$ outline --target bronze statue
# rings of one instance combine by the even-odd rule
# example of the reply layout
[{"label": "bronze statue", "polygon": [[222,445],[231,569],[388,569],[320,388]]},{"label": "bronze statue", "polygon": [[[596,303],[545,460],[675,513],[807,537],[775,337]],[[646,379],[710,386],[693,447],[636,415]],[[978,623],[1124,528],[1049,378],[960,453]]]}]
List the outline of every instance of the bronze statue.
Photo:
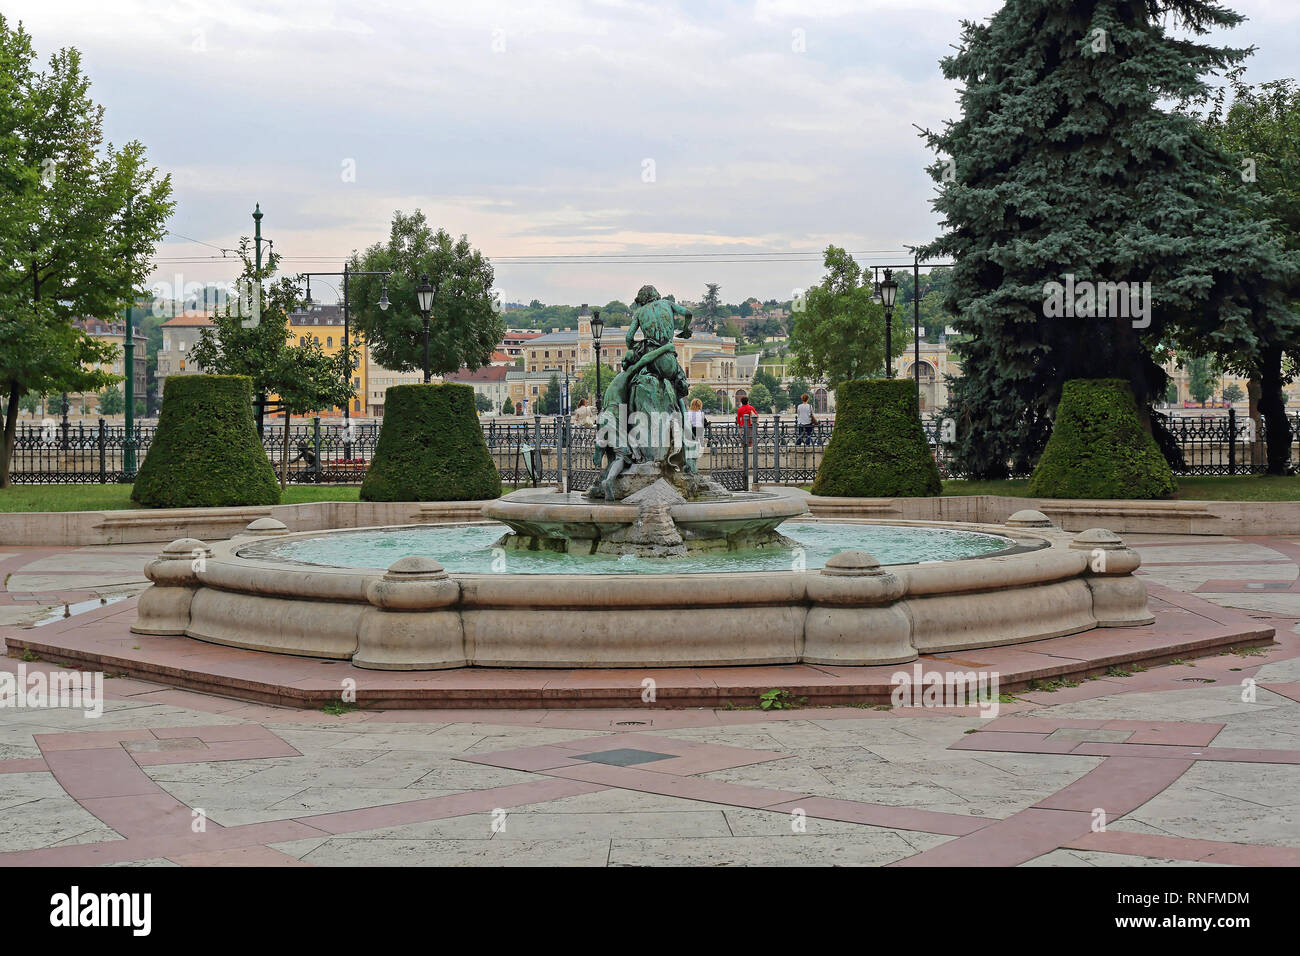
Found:
[{"label": "bronze statue", "polygon": [[595,465],[605,464],[601,479],[587,495],[615,501],[647,485],[647,481],[628,481],[629,470],[637,470],[639,478],[652,481],[661,476],[675,485],[683,485],[682,475],[695,473],[694,459],[685,456],[688,382],[675,351],[674,338],[690,338],[692,311],[661,297],[652,285],[643,286],[634,300],[635,311],[625,336],[627,348],[620,371],[605,390],[602,410],[597,420]]}]

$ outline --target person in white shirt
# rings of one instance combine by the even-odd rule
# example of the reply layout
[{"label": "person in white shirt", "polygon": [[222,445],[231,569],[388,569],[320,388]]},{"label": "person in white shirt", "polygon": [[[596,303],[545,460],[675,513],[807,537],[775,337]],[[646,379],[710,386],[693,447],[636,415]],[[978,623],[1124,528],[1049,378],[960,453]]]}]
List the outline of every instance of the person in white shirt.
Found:
[{"label": "person in white shirt", "polygon": [[589,404],[586,398],[580,400],[578,407],[574,410],[573,417],[573,423],[577,426],[589,426],[595,423],[595,410],[593,405]]},{"label": "person in white shirt", "polygon": [[705,440],[705,418],[701,400],[697,398],[690,402],[688,417],[688,424],[695,442],[702,447]]},{"label": "person in white shirt", "polygon": [[813,426],[816,422],[812,407],[809,402],[810,395],[803,393],[799,404],[796,409],[796,445],[812,445],[812,438]]}]

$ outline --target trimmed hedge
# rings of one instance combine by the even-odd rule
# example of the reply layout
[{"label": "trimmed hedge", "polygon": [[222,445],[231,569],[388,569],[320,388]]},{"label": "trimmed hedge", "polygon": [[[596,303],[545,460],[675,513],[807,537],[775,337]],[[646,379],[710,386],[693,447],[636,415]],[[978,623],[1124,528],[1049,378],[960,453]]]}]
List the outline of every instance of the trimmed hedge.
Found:
[{"label": "trimmed hedge", "polygon": [[848,380],[836,388],[835,426],[811,490],[814,495],[844,497],[906,497],[939,495],[942,480],[922,428],[914,384],[910,379]]},{"label": "trimmed hedge", "polygon": [[1057,409],[1052,433],[1029,482],[1028,494],[1033,497],[1096,499],[1148,499],[1166,497],[1177,491],[1177,483],[1155,440],[1143,429],[1129,384],[1121,379],[1078,379],[1065,382]]},{"label": "trimmed hedge", "polygon": [[208,507],[279,504],[280,491],[275,473],[256,432],[251,405],[251,380],[245,376],[179,375],[167,377],[157,432],[135,480],[131,499],[144,507]]},{"label": "trimmed hedge", "polygon": [[361,501],[443,501],[492,499],[501,496],[501,479],[483,438],[477,415],[472,386],[455,384],[390,386],[385,395],[385,413],[374,455],[360,490]]}]

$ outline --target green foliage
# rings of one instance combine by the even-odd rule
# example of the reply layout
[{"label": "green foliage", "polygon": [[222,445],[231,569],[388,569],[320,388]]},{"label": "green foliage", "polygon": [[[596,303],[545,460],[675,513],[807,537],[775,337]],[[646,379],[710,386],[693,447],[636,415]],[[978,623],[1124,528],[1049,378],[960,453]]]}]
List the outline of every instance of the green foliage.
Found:
[{"label": "green foliage", "polygon": [[807,697],[796,698],[789,691],[782,689],[772,689],[760,695],[759,700],[759,707],[763,710],[781,710],[798,708],[807,702]]},{"label": "green foliage", "polygon": [[1224,387],[1222,397],[1225,402],[1232,403],[1238,402],[1245,398],[1245,394],[1237,384],[1231,383]]},{"label": "green foliage", "polygon": [[760,385],[765,386],[770,397],[771,411],[781,412],[790,407],[791,403],[787,391],[781,384],[779,379],[772,373],[760,367],[755,374],[753,382],[755,386]]},{"label": "green foliage", "polygon": [[279,504],[280,496],[273,470],[256,432],[251,411],[251,382],[244,376],[180,375],[167,378],[158,429],[133,486],[132,500],[145,507],[208,507]]},{"label": "green foliage", "polygon": [[7,395],[4,442],[0,455],[0,487],[7,486],[20,400],[26,392],[94,392],[121,378],[92,368],[98,362],[111,362],[116,348],[70,326],[75,317],[116,315],[150,272],[152,255],[172,209],[170,179],[148,166],[142,144],[133,140],[118,148],[104,142],[102,108],[93,102],[77,49],[61,48],[41,70],[30,35],[0,14],[0,205],[0,263],[0,395]]},{"label": "green foliage", "polygon": [[[1290,253],[1300,251],[1300,121],[1300,91],[1292,79],[1273,81],[1254,88],[1239,81],[1240,67],[1228,75],[1234,99],[1225,116],[1222,109],[1227,87],[1220,87],[1213,110],[1204,122],[1210,138],[1236,158],[1237,166],[1221,170],[1224,188],[1244,214],[1265,225]],[[1268,308],[1261,302],[1249,312],[1249,336],[1218,348],[1226,368],[1252,378],[1259,385],[1258,410],[1264,421],[1269,474],[1289,474],[1293,434],[1286,406],[1285,388],[1295,377],[1295,364],[1287,359],[1300,345],[1300,272],[1293,272],[1289,278],[1270,274],[1262,284],[1265,291],[1282,280],[1292,309]]]},{"label": "green foliage", "polygon": [[[942,60],[944,77],[960,84],[960,116],[925,137],[938,156],[928,170],[939,188],[934,204],[946,233],[918,251],[922,257],[954,260],[945,303],[958,330],[970,336],[955,345],[963,373],[951,383],[948,415],[958,423],[957,464],[976,478],[997,478],[1034,463],[1047,441],[1062,388],[1067,380],[1120,377],[1129,382],[1142,415],[1164,391],[1167,375],[1152,354],[1162,341],[1219,353],[1252,354],[1267,344],[1266,326],[1287,324],[1284,285],[1300,267],[1300,259],[1285,252],[1264,224],[1242,213],[1223,176],[1239,164],[1210,138],[1196,118],[1166,109],[1166,103],[1203,102],[1207,76],[1238,64],[1249,51],[1202,42],[1241,22],[1241,15],[1207,0],[1101,0],[1084,4],[1052,0],[1007,0],[988,22],[967,21],[956,53]],[[1135,326],[1132,315],[1047,316],[1044,285],[1070,276],[1078,283],[1150,282],[1150,324]]]},{"label": "green foliage", "polygon": [[688,406],[693,401],[697,399],[701,401],[704,411],[721,410],[718,394],[713,388],[701,382],[691,386],[688,392],[687,399]]},{"label": "green foliage", "polygon": [[738,342],[743,341],[744,337],[743,331],[738,324],[730,320],[725,320],[717,330],[717,334],[723,337],[729,337],[734,339]]},{"label": "green foliage", "polygon": [[112,416],[123,414],[125,410],[125,399],[122,389],[116,386],[112,386],[99,393],[98,410],[101,415]]},{"label": "green foliage", "polygon": [[751,388],[748,394],[749,403],[754,407],[756,412],[767,414],[772,413],[772,396],[766,385],[757,381]]},{"label": "green foliage", "polygon": [[474,400],[476,410],[483,413],[491,412],[493,408],[492,401],[484,394],[476,392]]},{"label": "green foliage", "polygon": [[[581,399],[586,398],[594,402],[594,397],[596,393],[596,363],[592,362],[583,367],[576,378],[571,383],[571,401],[574,408]],[[600,375],[602,388],[608,385],[616,373],[612,366],[602,362]]]},{"label": "green foliage", "polygon": [[300,282],[285,276],[268,285],[265,281],[275,273],[281,256],[271,253],[260,270],[249,252],[249,239],[240,240],[239,253],[244,263],[240,286],[248,292],[213,318],[213,325],[202,329],[190,359],[210,373],[248,376],[257,394],[276,394],[286,410],[281,456],[280,487],[287,483],[289,452],[289,429],[291,416],[349,405],[355,394],[352,371],[359,362],[359,350],[355,340],[333,355],[326,354],[314,337],[302,337],[297,343],[289,344],[288,314],[301,299]]},{"label": "green foliage", "polygon": [[1131,390],[1125,381],[1117,379],[1067,381],[1063,389],[1052,433],[1027,487],[1033,497],[1097,499],[1147,499],[1168,497],[1178,489],[1168,464],[1151,436],[1143,430]]},{"label": "green foliage", "polygon": [[[830,245],[826,248],[824,261],[827,272],[821,283],[810,288],[805,295],[804,311],[796,314],[789,342],[792,373],[827,381],[833,388],[842,382],[883,373],[885,360],[884,347],[885,313],[882,305],[873,302],[870,282],[863,283],[863,273],[850,254],[843,249]],[[891,346],[894,356],[902,354],[909,340],[909,332],[901,309],[894,308]]]},{"label": "green foliage", "polygon": [[374,455],[361,487],[361,501],[433,501],[493,499],[501,495],[500,477],[486,446],[474,408],[473,389],[465,384],[392,386],[387,390],[385,414]]},{"label": "green foliage", "polygon": [[838,389],[835,426],[812,487],[814,495],[845,497],[894,497],[939,495],[941,488],[939,472],[921,426],[914,385],[906,378],[844,381]]},{"label": "green foliage", "polygon": [[377,306],[381,296],[381,278],[360,276],[352,280],[351,299],[357,324],[381,366],[404,372],[422,368],[423,346],[423,324],[415,291],[425,273],[436,289],[429,336],[432,374],[450,374],[464,367],[474,370],[489,363],[507,328],[492,290],[494,281],[493,267],[464,235],[455,240],[445,229],[433,230],[419,209],[410,214],[395,212],[387,243],[377,243],[351,260],[351,269],[372,271],[393,270],[386,283],[391,306],[386,312]]},{"label": "green foliage", "polygon": [[716,283],[707,283],[705,295],[702,300],[699,309],[695,312],[695,317],[702,327],[709,331],[715,331],[721,319],[721,303],[719,293],[720,285]]},{"label": "green foliage", "polygon": [[252,255],[250,240],[244,236],[238,245],[243,267],[239,285],[248,293],[228,303],[223,311],[213,316],[213,325],[202,329],[189,359],[212,374],[248,376],[255,393],[288,395],[295,415],[347,404],[354,395],[346,369],[360,360],[356,341],[350,341],[347,357],[341,350],[333,356],[326,356],[311,338],[289,345],[288,315],[303,300],[302,282],[286,276],[272,282],[268,281],[277,271],[281,256],[273,253],[266,256],[259,271]]},{"label": "green foliage", "polygon": [[792,406],[797,406],[800,402],[803,394],[809,394],[811,402],[812,389],[804,378],[796,378],[788,385],[787,392]]},{"label": "green foliage", "polygon": [[502,414],[511,415],[515,413],[514,403],[508,395],[502,405]]},{"label": "green foliage", "polygon": [[558,374],[553,373],[550,377],[541,399],[539,410],[541,414],[550,415],[556,415],[562,413],[562,403],[563,399],[562,388]]},{"label": "green foliage", "polygon": [[1189,379],[1189,391],[1193,400],[1197,402],[1204,403],[1211,397],[1216,379],[1211,364],[1210,358],[1206,356],[1192,356],[1186,363]]}]

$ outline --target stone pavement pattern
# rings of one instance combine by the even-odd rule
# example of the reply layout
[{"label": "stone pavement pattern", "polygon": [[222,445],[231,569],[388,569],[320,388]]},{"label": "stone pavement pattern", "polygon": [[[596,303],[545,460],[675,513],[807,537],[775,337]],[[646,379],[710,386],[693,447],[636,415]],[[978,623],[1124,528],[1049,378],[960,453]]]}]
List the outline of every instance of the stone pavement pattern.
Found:
[{"label": "stone pavement pattern", "polygon": [[[621,710],[371,711],[329,714],[248,703],[109,676],[105,713],[93,721],[75,709],[0,709],[0,865],[829,865],[1298,865],[1300,856],[1300,540],[1126,535],[1142,553],[1147,580],[1247,613],[1278,630],[1276,647],[1106,676],[1054,691],[1022,692],[991,721],[972,709]],[[0,622],[37,620],[50,606],[140,590],[148,545],[111,548],[0,549]],[[1244,679],[1256,681],[1254,702],[1243,701]]]}]

